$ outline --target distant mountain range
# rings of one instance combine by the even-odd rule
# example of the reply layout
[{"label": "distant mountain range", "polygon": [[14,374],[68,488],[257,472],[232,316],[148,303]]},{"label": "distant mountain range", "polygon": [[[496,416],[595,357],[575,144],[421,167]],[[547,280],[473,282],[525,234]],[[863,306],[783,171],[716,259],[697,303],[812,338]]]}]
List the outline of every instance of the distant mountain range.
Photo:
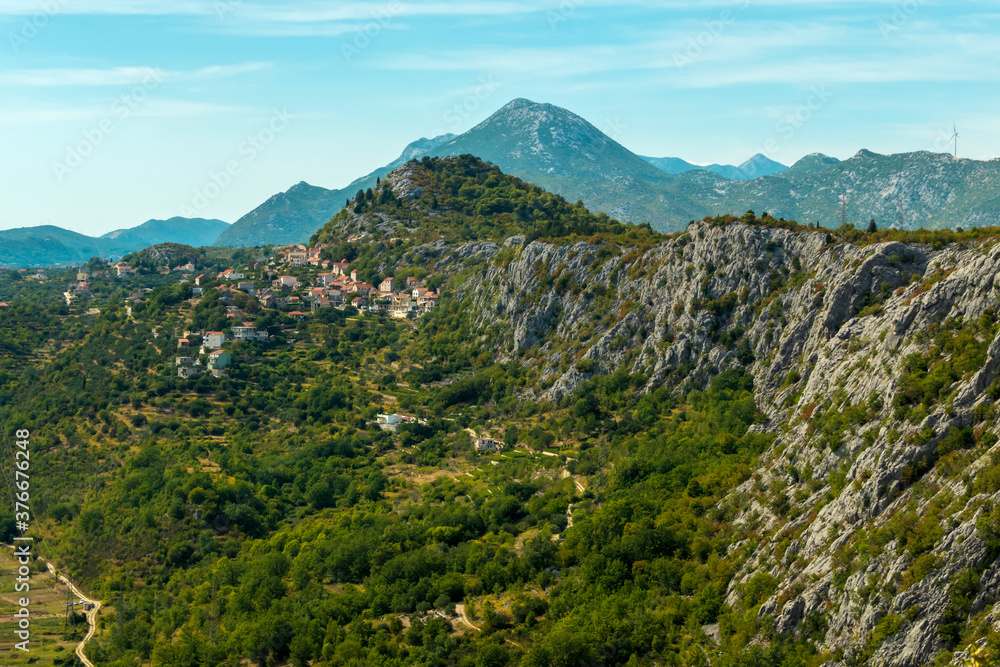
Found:
[{"label": "distant mountain range", "polygon": [[749,211],[836,227],[841,223],[841,198],[846,199],[848,221],[863,227],[873,217],[880,226],[945,228],[1000,225],[1000,161],[955,160],[951,155],[919,152],[885,156],[863,150],[846,161],[818,154],[809,155],[788,167],[759,154],[740,165],[696,165],[677,158],[642,157],[630,151],[581,117],[554,105],[516,98],[466,133],[421,139],[408,145],[395,160],[339,189],[330,190],[303,182],[275,195],[231,225],[215,220],[175,218],[165,221],[152,220],[135,228],[113,232],[96,239],[51,226],[0,232],[0,265],[35,266],[84,262],[91,256],[120,255],[163,242],[239,247],[306,242],[359,191],[375,186],[377,179],[417,157],[471,154],[496,164],[505,172],[624,221],[649,224],[659,231],[675,230],[706,216]]},{"label": "distant mountain range", "polygon": [[81,264],[93,257],[118,257],[159,243],[176,242],[199,246],[210,245],[229,224],[219,220],[209,219],[192,219],[175,217],[168,220],[150,220],[134,228],[113,231],[100,237],[91,237],[51,225],[13,229],[0,231],[0,265],[14,267],[47,266]]},{"label": "distant mountain range", "polygon": [[714,164],[706,166],[696,165],[679,158],[671,157],[659,158],[640,156],[644,160],[666,173],[674,175],[697,170],[711,172],[732,180],[751,180],[788,170],[787,166],[772,160],[763,155],[758,153],[739,166]]},{"label": "distant mountain range", "polygon": [[749,211],[837,227],[841,219],[841,196],[847,197],[847,220],[861,227],[874,217],[880,226],[899,225],[912,229],[1000,224],[1000,161],[956,160],[949,155],[920,152],[883,156],[865,150],[845,161],[819,154],[809,155],[788,167],[759,154],[739,166],[719,165],[699,166],[677,158],[643,157],[632,153],[580,116],[554,105],[516,99],[464,134],[424,139],[409,145],[398,159],[339,190],[328,190],[302,183],[272,198],[228,228],[216,243],[231,246],[305,242],[359,190],[374,186],[376,180],[412,158],[470,153],[498,165],[502,170],[561,195],[571,201],[582,200],[591,210],[601,211],[625,221],[646,222],[661,231],[675,230],[706,216]]}]

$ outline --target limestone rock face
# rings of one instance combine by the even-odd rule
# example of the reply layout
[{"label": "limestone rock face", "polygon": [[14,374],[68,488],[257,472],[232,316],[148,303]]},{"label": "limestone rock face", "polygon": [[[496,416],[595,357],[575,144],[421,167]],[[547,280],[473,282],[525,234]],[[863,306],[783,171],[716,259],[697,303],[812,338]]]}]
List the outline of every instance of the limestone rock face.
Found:
[{"label": "limestone rock face", "polygon": [[[988,610],[999,621],[1000,566],[990,561],[976,529],[977,518],[1000,502],[1000,494],[973,494],[972,478],[1000,454],[1000,446],[966,446],[954,457],[956,470],[936,465],[943,440],[957,429],[975,429],[976,438],[998,429],[986,410],[994,404],[986,392],[1000,374],[1000,335],[990,343],[983,367],[959,379],[915,422],[903,418],[893,409],[909,355],[928,353],[934,346],[934,331],[995,316],[1000,249],[987,242],[934,247],[890,242],[866,247],[831,243],[825,233],[794,232],[751,225],[696,223],[670,240],[645,250],[586,243],[558,245],[511,236],[501,244],[467,244],[438,260],[439,266],[477,266],[456,294],[490,334],[501,359],[526,359],[542,370],[544,388],[534,399],[557,401],[596,373],[610,373],[621,367],[647,376],[650,390],[665,382],[703,378],[742,364],[754,374],[757,401],[769,422],[754,427],[777,436],[755,475],[727,499],[747,537],[730,548],[749,552],[728,591],[728,603],[737,604],[744,582],[759,572],[768,572],[779,581],[777,593],[758,612],[775,632],[806,632],[828,650],[875,665],[928,665],[945,645],[941,630],[957,579],[972,569],[982,569],[970,616]],[[936,523],[923,526],[934,542],[915,547],[893,539],[883,544],[878,535],[897,515]],[[856,416],[833,437],[816,428],[822,419],[854,407]],[[875,633],[885,640],[872,646]]]}]

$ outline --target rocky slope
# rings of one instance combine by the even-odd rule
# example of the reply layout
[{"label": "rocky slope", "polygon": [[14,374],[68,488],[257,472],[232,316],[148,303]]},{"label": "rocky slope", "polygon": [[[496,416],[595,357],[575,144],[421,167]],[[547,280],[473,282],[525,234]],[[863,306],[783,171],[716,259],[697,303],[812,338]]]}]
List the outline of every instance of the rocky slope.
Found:
[{"label": "rocky slope", "polygon": [[[777,436],[755,473],[718,508],[743,531],[730,550],[740,567],[727,593],[731,605],[751,586],[765,586],[771,594],[759,608],[762,643],[780,632],[802,633],[838,657],[837,664],[924,665],[965,636],[1000,628],[1000,509],[1000,465],[995,400],[1000,397],[1000,326],[997,322],[1000,252],[995,238],[929,245],[895,242],[859,246],[842,242],[826,231],[793,230],[752,220],[693,224],[683,233],[645,248],[586,241],[559,245],[517,237],[453,245],[439,243],[415,248],[411,257],[441,271],[474,270],[455,291],[498,356],[540,369],[543,382],[525,394],[527,399],[557,401],[592,376],[625,367],[648,378],[648,386],[695,387],[723,369],[744,365],[754,376],[757,402],[769,421],[754,427]],[[410,200],[420,196],[406,170],[389,178],[396,195]],[[365,216],[351,216],[338,223],[344,233],[364,227]]]},{"label": "rocky slope", "polygon": [[[554,381],[540,398],[556,399],[586,378],[576,359],[591,359],[606,373],[623,364],[649,375],[653,387],[683,367],[690,376],[743,363],[755,374],[757,401],[771,419],[763,428],[779,435],[753,479],[734,491],[728,502],[748,536],[732,548],[750,554],[729,592],[731,603],[754,574],[769,573],[779,584],[759,613],[774,620],[775,631],[802,630],[806,622],[825,630],[817,640],[848,657],[863,656],[874,664],[927,665],[944,645],[942,625],[957,608],[962,620],[1000,621],[1000,565],[987,559],[987,548],[975,524],[1000,501],[996,488],[977,489],[972,479],[1000,459],[1000,447],[983,435],[996,430],[990,389],[1000,369],[1000,339],[993,325],[972,335],[986,349],[985,364],[948,385],[919,421],[900,419],[893,409],[910,354],[926,354],[935,344],[925,334],[948,325],[963,330],[996,317],[1000,249],[990,242],[940,248],[896,243],[872,246],[828,245],[826,236],[735,224],[720,228],[703,223],[690,227],[685,235],[637,255],[625,249],[601,263],[600,248],[584,243],[561,247],[511,237],[501,249],[481,248],[495,259],[465,286],[464,294],[486,318],[513,331],[502,353],[512,357],[532,345]],[[917,548],[906,544],[899,516],[920,517],[931,540]],[[555,272],[587,287],[579,293],[539,290],[539,278]],[[968,571],[982,570],[979,583],[957,603],[956,582]],[[742,329],[747,346],[725,349],[717,334]],[[956,429],[974,429],[974,438],[941,457]],[[835,438],[824,435],[824,425],[851,413]]]}]

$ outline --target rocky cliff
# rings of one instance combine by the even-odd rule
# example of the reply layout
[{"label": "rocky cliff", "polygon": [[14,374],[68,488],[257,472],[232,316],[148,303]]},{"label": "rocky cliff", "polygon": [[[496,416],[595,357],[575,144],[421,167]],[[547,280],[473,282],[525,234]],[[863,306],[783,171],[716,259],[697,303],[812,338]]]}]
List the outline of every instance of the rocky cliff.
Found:
[{"label": "rocky cliff", "polygon": [[929,665],[954,631],[949,624],[1000,622],[1000,572],[989,537],[1000,495],[991,472],[999,461],[993,389],[1000,365],[996,318],[1000,248],[990,240],[942,247],[889,242],[865,247],[833,242],[825,233],[794,232],[745,224],[714,225],[700,222],[676,238],[644,250],[586,243],[558,246],[511,236],[501,244],[469,244],[460,251],[488,259],[459,292],[482,316],[483,332],[506,332],[499,353],[544,367],[537,400],[556,400],[593,374],[622,367],[648,375],[650,388],[665,382],[689,382],[735,365],[745,365],[755,376],[757,401],[770,420],[759,427],[778,436],[751,480],[734,490],[726,503],[746,535],[730,549],[747,555],[728,592],[730,604],[752,577],[766,575],[777,581],[775,593],[758,612],[776,631],[806,632],[850,663]]}]

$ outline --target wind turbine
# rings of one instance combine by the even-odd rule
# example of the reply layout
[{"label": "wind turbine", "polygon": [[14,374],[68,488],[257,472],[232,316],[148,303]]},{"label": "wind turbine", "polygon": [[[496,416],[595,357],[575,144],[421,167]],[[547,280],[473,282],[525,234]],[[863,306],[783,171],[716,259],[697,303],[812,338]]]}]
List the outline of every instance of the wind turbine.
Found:
[{"label": "wind turbine", "polygon": [[953,135],[950,139],[954,141],[955,149],[954,155],[957,160],[957,147],[958,139],[960,138],[957,132],[957,125],[953,122]]}]

